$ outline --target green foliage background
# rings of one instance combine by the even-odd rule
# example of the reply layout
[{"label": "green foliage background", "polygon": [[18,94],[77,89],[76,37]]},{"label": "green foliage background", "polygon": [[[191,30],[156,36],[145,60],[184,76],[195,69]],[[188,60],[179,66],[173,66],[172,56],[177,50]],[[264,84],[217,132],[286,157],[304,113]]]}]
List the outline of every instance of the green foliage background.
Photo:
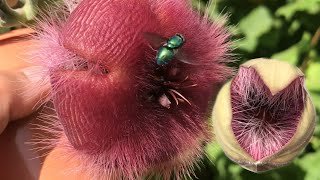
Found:
[{"label": "green foliage background", "polygon": [[[276,59],[286,61],[299,67],[306,74],[306,84],[318,113],[320,112],[320,14],[320,0],[215,0],[210,3],[206,0],[193,0],[194,7],[203,12],[208,10],[210,16],[213,20],[217,20],[224,14],[228,14],[229,18],[227,22],[233,35],[235,47],[234,52],[239,60],[235,65],[236,66],[250,59],[262,57]],[[259,174],[253,173],[242,168],[228,159],[220,149],[218,144],[212,143],[207,148],[208,156],[203,165],[199,168],[196,176],[200,179],[243,180],[284,180],[288,179],[293,180],[320,180],[320,122],[317,120],[317,127],[310,143],[301,155],[289,166]]]}]

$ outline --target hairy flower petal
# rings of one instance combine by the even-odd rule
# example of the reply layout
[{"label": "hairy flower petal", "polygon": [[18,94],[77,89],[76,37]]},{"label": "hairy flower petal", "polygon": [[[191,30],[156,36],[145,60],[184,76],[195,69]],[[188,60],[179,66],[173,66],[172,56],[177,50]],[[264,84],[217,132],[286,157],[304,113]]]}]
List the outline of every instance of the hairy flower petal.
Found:
[{"label": "hairy flower petal", "polygon": [[[225,63],[230,62],[229,50],[228,33],[221,23],[212,22],[193,11],[190,5],[185,1],[166,0],[162,1],[108,0],[84,0],[76,7],[69,4],[71,14],[66,13],[66,19],[57,19],[51,17],[40,23],[41,30],[36,38],[39,48],[35,54],[43,61],[37,62],[48,69],[53,91],[52,98],[58,118],[63,130],[62,136],[64,140],[58,145],[70,148],[70,154],[82,161],[90,167],[83,165],[82,169],[98,176],[106,173],[113,177],[135,179],[148,173],[158,172],[168,179],[173,172],[175,177],[179,177],[190,172],[192,165],[198,161],[202,153],[202,146],[210,137],[206,113],[216,94],[218,86],[232,74],[232,69],[226,67]],[[156,51],[150,47],[150,43],[142,35],[146,32],[156,33],[165,38],[171,37],[177,33],[181,33],[186,39],[185,45],[180,49],[193,63],[187,64],[175,58],[166,68],[160,68],[155,61]],[[166,102],[161,101],[167,96]]]}]

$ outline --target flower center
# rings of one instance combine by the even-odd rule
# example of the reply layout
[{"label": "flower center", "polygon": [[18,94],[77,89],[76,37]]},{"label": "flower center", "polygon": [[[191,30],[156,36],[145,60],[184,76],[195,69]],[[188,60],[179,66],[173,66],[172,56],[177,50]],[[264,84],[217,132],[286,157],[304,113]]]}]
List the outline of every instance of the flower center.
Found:
[{"label": "flower center", "polygon": [[172,103],[170,102],[174,102],[174,104],[179,105],[179,103],[186,103],[190,105],[191,105],[191,102],[182,93],[183,89],[190,88],[197,86],[197,84],[193,84],[190,80],[188,76],[182,75],[180,75],[180,68],[178,67],[172,62],[171,65],[161,66],[156,67],[155,76],[151,75],[152,81],[157,82],[155,83],[157,87],[157,88],[153,90],[152,89],[148,99],[152,100],[156,100],[162,106],[169,109],[170,108]]}]

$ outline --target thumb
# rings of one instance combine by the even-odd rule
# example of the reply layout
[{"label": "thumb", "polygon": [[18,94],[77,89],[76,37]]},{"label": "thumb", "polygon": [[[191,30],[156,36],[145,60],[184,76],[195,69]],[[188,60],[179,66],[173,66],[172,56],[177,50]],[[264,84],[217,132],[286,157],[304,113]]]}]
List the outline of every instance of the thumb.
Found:
[{"label": "thumb", "polygon": [[[14,70],[12,71],[0,71],[0,134],[10,121],[16,120],[24,117],[36,111],[39,106],[44,102],[50,90],[49,81],[42,80],[39,76],[34,75],[37,68],[32,67],[18,71]],[[40,82],[42,83],[39,87],[34,85]]]}]

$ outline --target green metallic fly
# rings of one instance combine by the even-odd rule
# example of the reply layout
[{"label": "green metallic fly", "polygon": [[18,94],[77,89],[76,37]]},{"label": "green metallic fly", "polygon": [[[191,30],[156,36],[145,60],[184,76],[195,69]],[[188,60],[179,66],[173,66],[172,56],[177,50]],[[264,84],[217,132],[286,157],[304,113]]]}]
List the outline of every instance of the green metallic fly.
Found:
[{"label": "green metallic fly", "polygon": [[160,36],[160,35],[153,33],[146,32],[145,34],[144,32],[144,37],[148,40],[153,49],[157,50],[157,54],[155,59],[157,64],[161,66],[163,66],[169,64],[175,57],[178,60],[188,64],[194,64],[189,61],[185,60],[187,59],[183,52],[182,50],[181,52],[181,48],[185,43],[186,41],[183,35],[178,33],[168,39]]}]

